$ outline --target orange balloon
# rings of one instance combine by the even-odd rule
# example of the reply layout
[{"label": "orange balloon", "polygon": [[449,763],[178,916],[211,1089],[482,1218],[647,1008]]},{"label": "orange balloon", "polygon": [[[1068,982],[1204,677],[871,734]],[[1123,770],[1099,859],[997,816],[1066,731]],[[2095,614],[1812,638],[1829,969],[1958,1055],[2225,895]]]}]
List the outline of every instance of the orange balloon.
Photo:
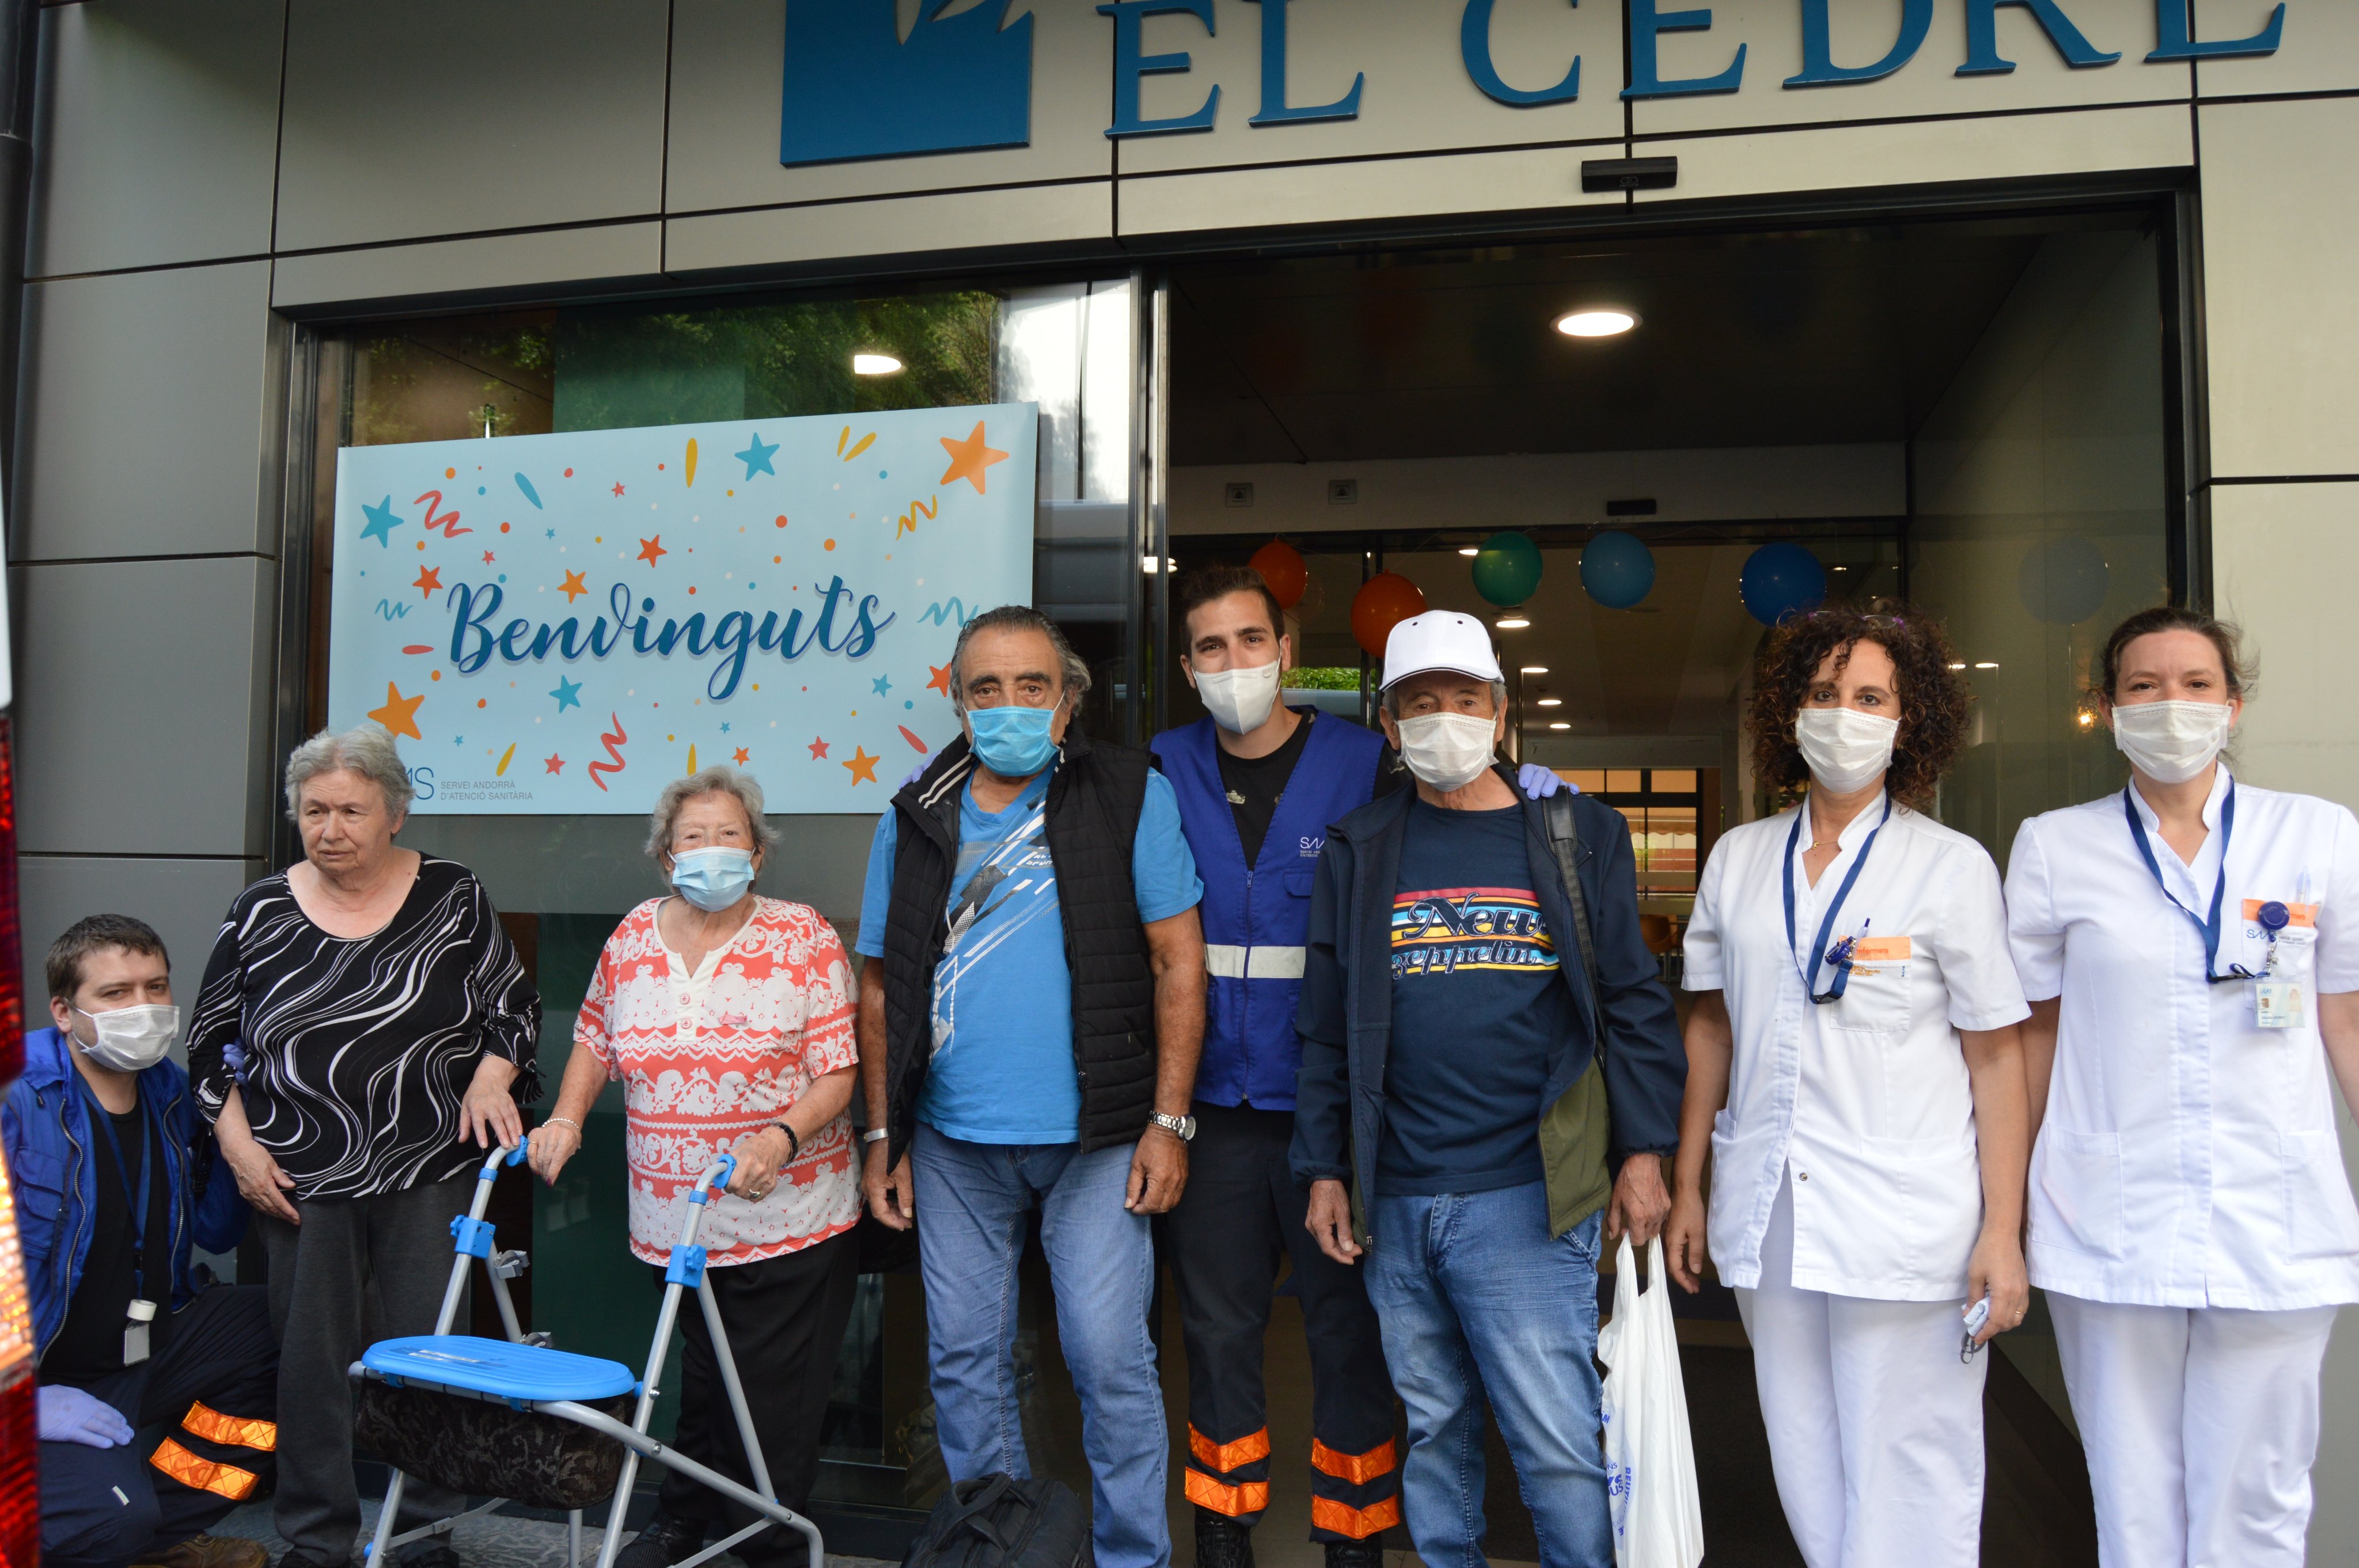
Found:
[{"label": "orange balloon", "polygon": [[1401,621],[1421,613],[1428,608],[1425,597],[1414,583],[1401,575],[1388,571],[1374,576],[1360,588],[1352,603],[1351,615],[1352,631],[1358,644],[1374,658],[1383,658],[1390,631]]},{"label": "orange balloon", "polygon": [[1310,585],[1310,575],[1307,563],[1298,550],[1281,541],[1273,540],[1257,550],[1247,564],[1261,575],[1283,609],[1291,610],[1301,600]]}]

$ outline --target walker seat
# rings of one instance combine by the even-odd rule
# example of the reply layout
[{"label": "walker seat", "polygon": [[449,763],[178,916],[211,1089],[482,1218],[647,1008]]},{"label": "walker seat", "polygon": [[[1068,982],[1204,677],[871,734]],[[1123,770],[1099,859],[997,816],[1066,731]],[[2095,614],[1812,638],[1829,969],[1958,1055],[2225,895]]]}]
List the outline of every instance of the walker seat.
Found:
[{"label": "walker seat", "polygon": [[[393,1468],[393,1476],[364,1563],[382,1565],[392,1547],[450,1531],[458,1522],[512,1500],[570,1512],[568,1563],[580,1568],[582,1509],[613,1498],[598,1568],[614,1568],[636,1466],[648,1458],[690,1477],[749,1511],[754,1520],[671,1567],[693,1568],[765,1530],[784,1528],[803,1537],[810,1568],[822,1568],[822,1545],[816,1527],[776,1498],[695,1236],[714,1188],[733,1174],[736,1162],[726,1153],[696,1182],[667,1271],[667,1285],[644,1379],[617,1361],[561,1351],[522,1331],[506,1282],[527,1266],[522,1252],[495,1252],[484,1215],[499,1166],[525,1160],[522,1144],[484,1161],[471,1212],[452,1221],[456,1256],[434,1334],[378,1341],[348,1368],[354,1386],[354,1439]],[[755,1485],[749,1488],[656,1440],[647,1431],[680,1298],[691,1291],[704,1317]],[[403,1489],[411,1476],[489,1501],[456,1516],[396,1533]],[[473,1259],[484,1261],[507,1340],[451,1334]]]}]

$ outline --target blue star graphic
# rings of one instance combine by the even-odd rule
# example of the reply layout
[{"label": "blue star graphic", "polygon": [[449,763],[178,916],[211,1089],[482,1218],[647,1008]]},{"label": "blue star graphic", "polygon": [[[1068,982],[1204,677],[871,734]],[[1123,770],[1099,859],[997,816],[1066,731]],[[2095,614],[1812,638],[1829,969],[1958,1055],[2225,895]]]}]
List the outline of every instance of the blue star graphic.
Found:
[{"label": "blue star graphic", "polygon": [[396,514],[391,506],[391,498],[388,493],[380,503],[374,505],[364,504],[364,510],[369,520],[361,532],[361,539],[375,537],[382,547],[389,547],[389,533],[392,528],[401,525],[406,521]]},{"label": "blue star graphic", "polygon": [[761,442],[758,433],[753,433],[749,448],[734,455],[746,465],[745,480],[749,481],[757,471],[776,475],[772,464],[772,457],[779,449],[777,443],[766,445]]},{"label": "blue star graphic", "polygon": [[570,706],[576,707],[581,706],[579,696],[582,684],[560,677],[560,687],[549,694],[558,700],[558,710],[560,714]]},{"label": "blue star graphic", "polygon": [[728,733],[731,730],[731,725],[724,721],[720,727],[723,733]]},{"label": "blue star graphic", "polygon": [[556,536],[554,527],[545,530],[545,537],[549,539],[552,539]]},{"label": "blue star graphic", "polygon": [[890,692],[891,685],[887,676],[880,675],[873,683],[873,691],[880,696]]}]

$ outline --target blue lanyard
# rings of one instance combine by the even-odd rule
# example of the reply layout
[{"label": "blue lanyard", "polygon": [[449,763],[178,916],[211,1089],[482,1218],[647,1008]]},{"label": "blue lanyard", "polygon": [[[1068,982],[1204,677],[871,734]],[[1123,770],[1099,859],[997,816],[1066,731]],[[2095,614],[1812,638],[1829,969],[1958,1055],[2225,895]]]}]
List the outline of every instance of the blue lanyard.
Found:
[{"label": "blue lanyard", "polygon": [[138,1108],[141,1113],[143,1164],[136,1189],[124,1159],[112,1115],[84,1082],[82,1087],[95,1114],[92,1118],[106,1141],[134,1217],[135,1233],[132,1244],[136,1298],[150,1301],[144,1285],[144,1253],[148,1236],[147,1226],[150,1200],[157,1174],[154,1163],[158,1151],[145,1094],[138,1094]]},{"label": "blue lanyard", "polygon": [[2172,893],[2162,875],[2147,830],[2131,795],[2135,785],[2125,786],[2125,808],[2133,838],[2146,864],[2167,899],[2193,923],[2203,936],[2205,953],[2205,979],[2213,985],[2259,978],[2240,965],[2232,965],[2229,974],[2217,974],[2217,957],[2223,932],[2223,907],[2226,880],[2226,860],[2233,835],[2235,804],[2235,787],[2231,775],[2221,814],[2221,861],[2208,918],[2199,917]]},{"label": "blue lanyard", "polygon": [[[1892,814],[1893,803],[1888,794],[1884,815],[1864,842],[1829,907],[1812,948],[1813,959],[1810,968],[1801,971],[1806,994],[1813,1004],[1826,1004],[1839,1000],[1845,994],[1858,937],[1845,937],[1831,950],[1828,945],[1843,906],[1859,877],[1878,836]],[[1793,864],[1804,819],[1809,811],[1807,800],[1797,809],[1796,819],[1788,838],[1783,870],[1785,928],[1788,953],[1791,954],[1795,944],[1797,900]],[[1820,961],[1834,964],[1837,973],[1829,989],[1821,994],[1813,989],[1813,976]]]}]

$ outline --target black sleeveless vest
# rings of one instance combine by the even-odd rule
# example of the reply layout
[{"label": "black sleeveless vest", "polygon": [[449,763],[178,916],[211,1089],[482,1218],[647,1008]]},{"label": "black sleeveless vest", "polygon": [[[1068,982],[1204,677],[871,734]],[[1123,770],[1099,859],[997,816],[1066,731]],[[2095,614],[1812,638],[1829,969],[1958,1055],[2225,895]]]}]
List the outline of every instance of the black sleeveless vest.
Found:
[{"label": "black sleeveless vest", "polygon": [[[1045,801],[1045,830],[1055,866],[1066,957],[1071,979],[1075,1065],[1081,1092],[1081,1146],[1084,1152],[1136,1139],[1152,1109],[1157,1066],[1153,975],[1132,876],[1133,848],[1151,761],[1142,749],[1095,744],[1070,729]],[[969,743],[962,736],[943,749],[918,781],[896,795],[897,848],[884,955],[888,1162],[897,1162],[914,1130],[916,1110],[931,1057],[931,985],[947,935],[947,904],[957,858],[960,800],[974,765]]]}]

